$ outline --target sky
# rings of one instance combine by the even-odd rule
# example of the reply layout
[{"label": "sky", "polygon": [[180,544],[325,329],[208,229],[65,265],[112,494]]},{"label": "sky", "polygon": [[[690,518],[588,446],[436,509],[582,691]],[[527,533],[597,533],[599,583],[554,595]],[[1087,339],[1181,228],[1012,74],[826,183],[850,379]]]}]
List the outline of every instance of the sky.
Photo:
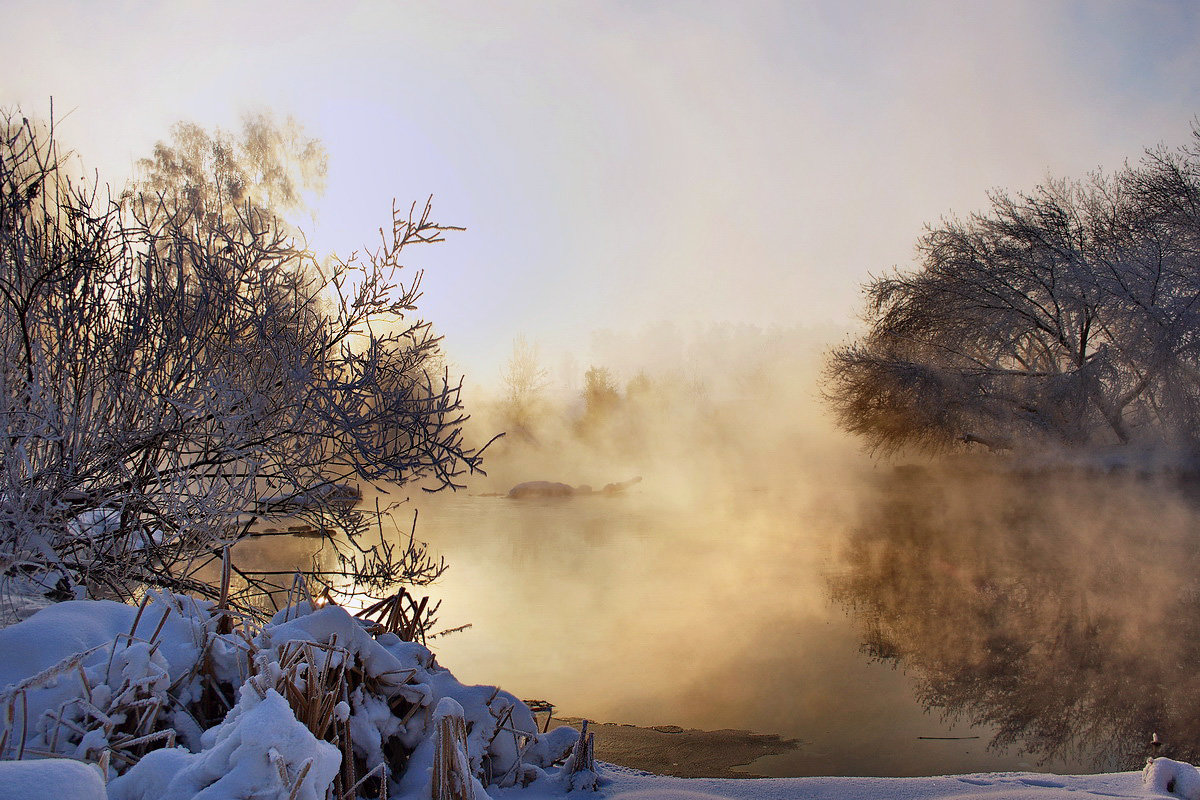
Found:
[{"label": "sky", "polygon": [[245,112],[268,110],[297,118],[330,152],[328,185],[309,236],[316,249],[346,252],[376,240],[392,209],[433,195],[436,218],[468,230],[409,257],[410,267],[426,269],[421,312],[443,333],[454,366],[483,381],[497,376],[516,336],[525,335],[551,357],[569,350],[585,363],[595,331],[732,323],[836,330],[852,326],[862,307],[860,285],[894,267],[910,267],[923,225],[985,207],[988,189],[1028,190],[1046,178],[1117,168],[1149,146],[1184,144],[1200,107],[1200,7],[1192,2],[617,2],[172,2],[0,0],[0,105],[45,116],[52,96],[60,136],[102,177],[118,186],[178,119],[234,129]]}]

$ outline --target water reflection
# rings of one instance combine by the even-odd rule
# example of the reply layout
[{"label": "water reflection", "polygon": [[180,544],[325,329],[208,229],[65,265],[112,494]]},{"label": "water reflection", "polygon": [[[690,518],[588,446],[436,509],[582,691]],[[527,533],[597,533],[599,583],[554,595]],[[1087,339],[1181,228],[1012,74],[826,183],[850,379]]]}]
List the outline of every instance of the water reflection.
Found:
[{"label": "water reflection", "polygon": [[[238,542],[231,550],[232,571],[230,584],[231,600],[272,612],[285,606],[292,591],[295,572],[329,572],[335,569],[337,561],[333,552],[321,535],[271,535],[248,536]],[[221,558],[215,553],[197,573],[197,577],[216,587],[221,582]]]},{"label": "water reflection", "polygon": [[[861,498],[860,484],[841,475],[780,474],[719,496],[672,498],[658,494],[651,478],[626,497],[520,502],[460,495],[422,498],[420,530],[452,566],[434,591],[443,601],[444,624],[474,623],[473,629],[434,643],[439,659],[467,682],[498,683],[522,696],[551,699],[563,713],[605,721],[711,729],[740,728],[802,740],[798,751],[757,761],[752,771],[770,775],[910,775],[1035,768],[1036,764],[1012,751],[985,749],[991,731],[940,719],[914,698],[911,676],[861,655],[857,628],[841,607],[829,601],[828,579]],[[1056,760],[1048,766],[1066,771],[1079,765]]]},{"label": "water reflection", "polygon": [[[1200,679],[1193,674],[1200,637],[1199,503],[1165,482],[1082,475],[1000,476],[958,469],[941,473],[880,468],[864,475],[777,471],[724,491],[670,496],[651,477],[625,496],[516,501],[468,494],[415,497],[397,517],[397,536],[407,537],[412,508],[420,507],[419,533],[452,567],[429,592],[442,601],[441,625],[474,624],[470,630],[430,642],[441,660],[466,682],[498,684],[524,697],[552,700],[562,713],[604,721],[707,729],[738,728],[802,740],[797,751],[760,760],[749,769],[767,775],[918,775],[1018,769],[1069,772],[1137,767],[1152,732],[1158,732],[1176,758],[1200,759]],[[237,558],[260,569],[294,569],[312,561],[314,542],[250,541]]]},{"label": "water reflection", "polygon": [[997,747],[1014,745],[1042,758],[1077,757],[1094,769],[1137,768],[1154,731],[1168,744],[1163,753],[1190,760],[1200,757],[1200,673],[1196,669],[1200,637],[1200,542],[1196,501],[1172,481],[1075,473],[1008,475],[910,470],[888,473],[844,551],[844,568],[830,580],[835,598],[853,610],[867,654],[884,662],[899,664],[914,678],[917,698],[926,706],[993,729]]}]

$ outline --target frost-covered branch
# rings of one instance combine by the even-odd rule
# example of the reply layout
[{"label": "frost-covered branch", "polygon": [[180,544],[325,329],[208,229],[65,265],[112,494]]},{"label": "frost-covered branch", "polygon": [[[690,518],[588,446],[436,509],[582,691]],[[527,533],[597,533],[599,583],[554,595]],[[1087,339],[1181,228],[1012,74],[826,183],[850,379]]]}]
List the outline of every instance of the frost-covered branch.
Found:
[{"label": "frost-covered branch", "polygon": [[[145,583],[201,591],[193,572],[201,557],[240,536],[261,498],[306,495],[305,511],[351,553],[373,552],[353,543],[370,526],[321,488],[365,481],[426,482],[431,489],[459,486],[462,473],[480,469],[480,456],[462,442],[461,386],[440,368],[439,341],[426,322],[411,318],[420,295],[420,272],[403,282],[401,257],[413,246],[439,242],[450,228],[433,222],[430,202],[394,214],[377,250],[320,265],[269,207],[227,140],[187,126],[175,148],[160,145],[139,183],[114,201],[89,184],[68,179],[50,124],[43,127],[11,114],[0,120],[0,436],[0,571],[39,580],[49,590],[128,597]],[[371,575],[398,581],[423,574],[417,562],[378,568],[388,557],[376,550]],[[275,174],[272,192],[295,199],[297,189]]]}]

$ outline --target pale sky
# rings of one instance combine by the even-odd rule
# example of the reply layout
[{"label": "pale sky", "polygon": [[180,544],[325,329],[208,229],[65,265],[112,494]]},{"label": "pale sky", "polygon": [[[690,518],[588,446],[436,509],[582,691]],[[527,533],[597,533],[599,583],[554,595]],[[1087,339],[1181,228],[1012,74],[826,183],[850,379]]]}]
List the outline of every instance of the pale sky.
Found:
[{"label": "pale sky", "polygon": [[662,322],[845,325],[860,312],[859,285],[871,275],[909,264],[924,223],[983,207],[988,188],[1029,189],[1048,175],[1077,176],[1097,167],[1116,168],[1149,145],[1185,143],[1200,103],[1200,4],[1188,2],[538,2],[80,2],[0,0],[0,104],[43,115],[53,95],[61,137],[114,184],[180,119],[233,128],[244,111],[265,109],[295,117],[331,151],[329,183],[311,239],[318,248],[348,251],[388,223],[392,197],[404,205],[433,193],[439,219],[469,228],[438,249],[412,252],[410,263],[427,268],[422,313],[443,332],[457,366],[484,381],[494,377],[519,333],[550,352],[572,349],[585,361],[592,331]]}]

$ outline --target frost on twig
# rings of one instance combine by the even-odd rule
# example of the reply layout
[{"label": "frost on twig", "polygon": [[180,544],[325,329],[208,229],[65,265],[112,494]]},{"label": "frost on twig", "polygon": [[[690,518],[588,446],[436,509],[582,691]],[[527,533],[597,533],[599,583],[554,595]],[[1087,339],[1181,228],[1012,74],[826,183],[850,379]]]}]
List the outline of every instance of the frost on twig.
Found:
[{"label": "frost on twig", "polygon": [[159,146],[142,179],[115,201],[100,192],[100,181],[74,181],[64,167],[52,127],[0,112],[0,439],[0,591],[34,590],[60,597],[92,596],[133,600],[146,585],[201,595],[244,610],[254,603],[210,587],[200,571],[265,516],[287,512],[323,534],[343,557],[339,570],[381,591],[399,581],[418,582],[439,568],[422,553],[389,544],[365,545],[379,513],[352,507],[359,483],[416,481],[431,489],[461,486],[463,475],[480,467],[480,456],[463,442],[461,387],[441,365],[438,336],[413,314],[421,292],[421,272],[406,272],[401,259],[415,246],[439,242],[450,228],[433,221],[430,202],[396,209],[377,249],[319,263],[261,197],[294,197],[295,187],[255,193],[238,154],[255,142],[273,142],[269,120],[248,127],[244,145],[183,125],[176,133],[187,142]]}]

